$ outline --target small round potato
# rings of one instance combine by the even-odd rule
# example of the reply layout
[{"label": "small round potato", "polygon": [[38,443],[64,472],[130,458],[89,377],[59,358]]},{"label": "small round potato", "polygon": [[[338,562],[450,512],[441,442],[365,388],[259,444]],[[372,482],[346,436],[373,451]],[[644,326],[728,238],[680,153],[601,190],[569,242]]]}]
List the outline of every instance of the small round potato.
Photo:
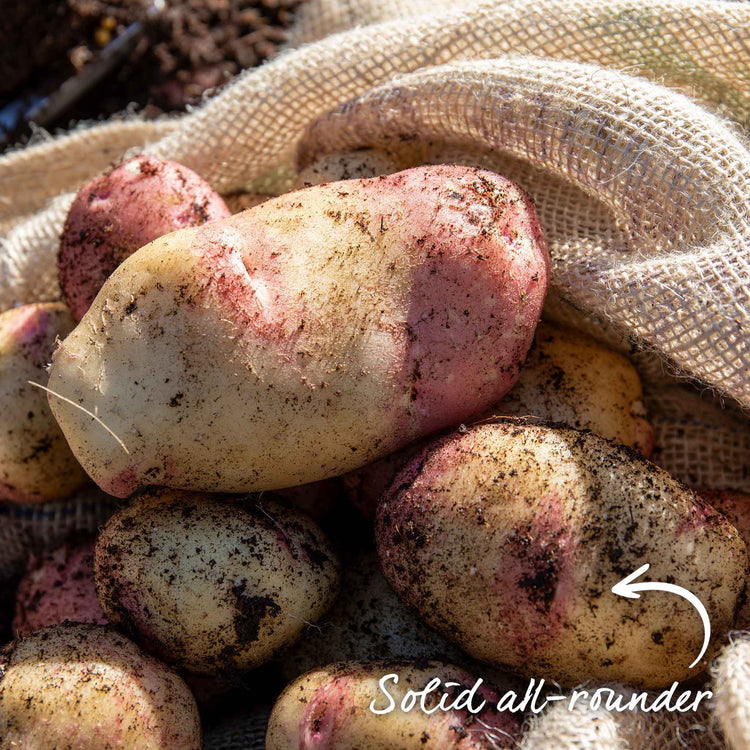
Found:
[{"label": "small round potato", "polygon": [[217,675],[252,669],[271,659],[278,650],[299,638],[307,622],[323,616],[338,592],[339,566],[331,546],[313,521],[300,512],[268,499],[161,490],[140,495],[132,504],[115,514],[100,534],[95,555],[95,583],[104,614],[155,655],[194,674]]},{"label": "small round potato", "polygon": [[45,386],[49,380],[45,368],[51,360],[57,338],[63,338],[74,328],[75,324],[66,306],[61,303],[35,303],[6,311],[0,315],[0,401],[2,412],[0,423],[0,500],[16,502],[43,502],[65,497],[85,484],[88,478],[71,451],[49,407],[46,392],[32,385],[29,381]]},{"label": "small round potato", "polygon": [[533,346],[518,382],[493,411],[493,415],[519,417],[534,416],[551,423],[562,423],[577,429],[589,429],[605,438],[635,449],[647,458],[651,456],[654,446],[653,430],[645,418],[641,381],[635,368],[624,356],[586,335],[569,328],[542,322],[537,328]]},{"label": "small round potato", "polygon": [[[383,572],[398,594],[417,609],[423,619],[480,661],[571,685],[591,679],[624,682],[643,687],[660,687],[699,673],[714,653],[717,639],[730,627],[749,565],[745,545],[734,526],[685,486],[635,452],[588,432],[527,424],[517,420],[495,420],[432,443],[399,474],[378,508],[376,535]],[[646,563],[650,565],[644,580],[677,584],[698,597],[708,611],[714,640],[700,664],[689,668],[703,646],[704,627],[697,611],[687,599],[672,592],[648,591],[633,599],[613,594],[612,587]]]},{"label": "small round potato", "polygon": [[[357,662],[335,664],[309,672],[287,687],[277,701],[270,718],[266,738],[266,750],[297,750],[301,748],[333,750],[431,750],[495,748],[515,748],[520,737],[520,725],[512,713],[496,711],[499,696],[483,684],[479,685],[471,702],[472,711],[452,706],[463,693],[465,700],[478,680],[455,666],[435,661],[401,662]],[[424,711],[419,696],[410,711],[403,703],[408,691],[423,692],[436,677],[440,685],[425,693]]]},{"label": "small round potato", "polygon": [[60,625],[40,630],[5,647],[0,654],[0,749],[25,748],[32,750],[153,750],[199,750],[201,746],[201,727],[196,703],[188,688],[180,678],[120,634],[98,625]]},{"label": "small round potato", "polygon": [[70,209],[62,235],[58,263],[60,283],[63,294],[76,320],[81,319],[109,275],[131,254],[158,237],[176,230],[229,216],[230,212],[223,200],[200,176],[183,165],[157,157],[140,155],[122,163],[83,186],[79,191]]},{"label": "small round potato", "polygon": [[82,623],[107,624],[106,620],[99,604],[94,584],[93,568],[94,538],[81,540],[76,543],[67,543],[49,553],[30,557],[27,572],[18,586],[13,624],[14,636],[20,637],[45,626],[60,624],[66,621]]}]

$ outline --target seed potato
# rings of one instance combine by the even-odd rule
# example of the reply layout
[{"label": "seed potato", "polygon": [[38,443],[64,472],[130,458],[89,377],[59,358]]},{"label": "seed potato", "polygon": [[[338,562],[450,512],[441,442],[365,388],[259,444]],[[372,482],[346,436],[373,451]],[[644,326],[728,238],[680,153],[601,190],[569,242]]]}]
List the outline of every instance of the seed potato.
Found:
[{"label": "seed potato", "polygon": [[249,670],[261,665],[302,634],[305,624],[322,616],[332,603],[338,591],[339,567],[334,551],[314,522],[302,513],[271,500],[160,490],[142,495],[112,517],[99,536],[95,554],[95,582],[101,606],[107,618],[164,661],[194,674],[231,676],[233,672]]},{"label": "seed potato", "polygon": [[19,637],[39,628],[62,623],[66,621],[82,623],[106,624],[95,590],[93,568],[94,538],[68,542],[48,553],[31,556],[24,576],[20,582],[16,593],[13,626],[14,636]]},{"label": "seed potato", "polygon": [[194,698],[181,679],[122,635],[102,626],[90,625],[60,625],[42,629],[5,647],[0,654],[0,750],[115,750],[201,750],[200,720]]},{"label": "seed potato", "polygon": [[223,200],[200,176],[183,165],[154,156],[139,155],[120,164],[86,184],[78,192],[68,214],[62,235],[58,260],[58,271],[62,293],[77,322],[83,317],[107,278],[129,255],[158,237],[185,227],[198,226],[209,221],[229,216],[230,212]]}]

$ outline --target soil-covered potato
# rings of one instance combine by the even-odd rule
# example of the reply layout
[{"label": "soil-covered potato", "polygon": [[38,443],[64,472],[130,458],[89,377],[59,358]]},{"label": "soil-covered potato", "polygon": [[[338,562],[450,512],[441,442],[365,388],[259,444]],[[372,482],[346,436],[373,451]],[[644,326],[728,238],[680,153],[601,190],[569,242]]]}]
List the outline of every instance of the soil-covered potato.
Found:
[{"label": "soil-covered potato", "polygon": [[230,212],[222,198],[195,172],[180,164],[157,157],[141,155],[128,160],[90,181],[79,190],[71,207],[62,233],[58,262],[58,269],[61,289],[75,319],[80,320],[88,309],[107,278],[124,260],[141,247],[164,234],[229,216]]},{"label": "soil-covered potato", "polygon": [[128,258],[110,277],[83,320],[56,353],[50,373],[51,387],[100,418],[122,440],[122,444],[86,414],[57,398],[49,402],[77,457],[102,489],[121,498],[148,484],[195,490],[232,492],[278,489],[334,476],[372,461],[424,435],[471,418],[497,402],[514,384],[536,329],[548,283],[548,254],[531,201],[515,184],[495,174],[477,169],[441,166],[411,169],[394,175],[315,186],[275,198],[229,218],[161,237]]},{"label": "soil-covered potato", "polygon": [[[592,679],[656,688],[699,673],[713,654],[717,638],[730,627],[749,565],[745,545],[735,528],[684,485],[631,450],[587,432],[500,420],[471,428],[431,444],[398,475],[378,508],[376,535],[383,572],[399,594],[417,609],[423,619],[480,661],[571,685]],[[651,566],[643,580],[676,584],[697,595],[709,613],[714,640],[702,662],[690,670],[703,645],[704,626],[691,602],[671,592],[646,591],[634,599],[616,595],[611,588],[646,563]]]},{"label": "soil-covered potato", "polygon": [[193,674],[227,675],[256,667],[271,659],[277,651],[299,637],[308,622],[318,619],[330,607],[338,591],[339,568],[335,553],[315,523],[303,513],[271,500],[158,490],[141,495],[111,518],[99,536],[95,556],[95,584],[105,616],[156,656]]},{"label": "soil-covered potato", "polygon": [[[459,707],[443,711],[439,704],[444,695],[442,707],[451,706],[464,691],[471,691],[478,679],[458,667],[435,661],[380,662],[340,663],[317,669],[302,676],[286,688],[276,703],[270,718],[266,738],[266,750],[297,750],[301,748],[324,748],[328,750],[434,750],[496,748],[515,748],[520,737],[520,724],[512,713],[497,711],[498,695],[484,685],[479,685],[470,706],[476,710],[484,700],[486,705],[474,713]],[[429,692],[424,700],[425,712],[417,696],[413,709],[405,711],[402,703],[408,691],[422,691],[436,678],[441,685]],[[391,707],[391,712],[376,714],[371,709],[382,711]],[[389,675],[397,675],[398,683],[391,678],[380,682]]]},{"label": "soil-covered potato", "polygon": [[543,322],[537,328],[533,346],[518,382],[492,412],[495,416],[538,417],[545,422],[562,423],[577,429],[588,429],[607,439],[635,449],[649,459],[653,451],[653,431],[645,416],[642,387],[639,375],[627,358],[589,336],[568,327]]},{"label": "soil-covered potato", "polygon": [[87,482],[86,474],[76,460],[50,410],[45,392],[28,381],[47,386],[46,366],[51,361],[58,337],[63,338],[76,326],[66,306],[61,303],[34,303],[0,313],[0,454],[0,500],[19,502],[39,502],[64,498]]},{"label": "soil-covered potato", "polygon": [[65,622],[107,624],[100,606],[95,589],[93,572],[94,538],[68,542],[48,553],[30,556],[27,571],[19,584],[16,594],[13,630],[16,637],[23,636],[36,629]]},{"label": "soil-covered potato", "polygon": [[42,629],[5,647],[0,653],[0,749],[62,750],[201,750],[200,720],[194,698],[181,679],[122,635],[98,625],[61,625]]}]

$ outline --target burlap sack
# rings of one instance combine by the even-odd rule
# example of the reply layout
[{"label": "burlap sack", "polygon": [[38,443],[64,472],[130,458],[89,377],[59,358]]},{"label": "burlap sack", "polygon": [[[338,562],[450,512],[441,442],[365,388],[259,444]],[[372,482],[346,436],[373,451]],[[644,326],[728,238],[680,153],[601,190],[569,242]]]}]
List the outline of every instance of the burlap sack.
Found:
[{"label": "burlap sack", "polygon": [[[261,69],[247,72],[221,94],[187,116],[157,123],[119,122],[86,129],[6,155],[0,161],[0,307],[59,297],[54,261],[60,229],[76,186],[128,151],[145,150],[181,161],[205,176],[219,192],[279,192],[289,185],[296,168],[325,153],[369,145],[428,157],[432,150],[467,153],[517,179],[535,197],[553,259],[552,287],[545,314],[577,326],[630,353],[643,375],[662,465],[692,485],[750,491],[750,431],[740,409],[750,408],[750,373],[748,347],[748,292],[750,288],[750,154],[746,135],[750,117],[750,4],[719,0],[540,0],[532,5],[525,0],[449,3],[444,0],[310,0],[287,50]],[[600,728],[601,742],[624,742],[621,727]],[[553,734],[559,740],[568,730],[558,725]]]},{"label": "burlap sack", "polygon": [[250,707],[246,712],[225,719],[214,725],[210,726],[204,732],[203,750],[264,750],[266,729],[271,707]]},{"label": "burlap sack", "polygon": [[[528,721],[521,746],[522,750],[636,750],[668,749],[719,750],[726,747],[724,738],[716,720],[707,704],[702,704],[698,711],[685,713],[663,711],[654,713],[609,711],[602,707],[591,709],[578,704],[570,711],[566,702],[560,701],[551,705],[543,714],[534,716]],[[627,688],[615,686],[619,695],[627,696],[629,692]]]},{"label": "burlap sack", "polygon": [[731,642],[715,661],[713,686],[716,718],[726,737],[728,746],[734,750],[746,750],[750,745],[750,633],[737,633],[732,635]]},{"label": "burlap sack", "polygon": [[94,533],[102,526],[122,501],[111,497],[92,486],[80,491],[69,498],[53,502],[32,504],[0,503],[0,582],[24,572],[30,553],[50,550],[60,545],[70,536],[82,533]]}]

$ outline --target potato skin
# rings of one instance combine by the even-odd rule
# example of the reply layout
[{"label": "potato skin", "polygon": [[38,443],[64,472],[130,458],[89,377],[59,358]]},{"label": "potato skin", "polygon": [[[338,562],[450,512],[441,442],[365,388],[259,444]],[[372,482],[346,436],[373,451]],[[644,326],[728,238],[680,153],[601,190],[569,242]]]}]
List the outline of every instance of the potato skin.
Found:
[{"label": "potato skin", "polygon": [[646,562],[652,565],[644,580],[672,582],[694,593],[708,610],[714,639],[730,627],[748,566],[746,547],[735,528],[689,489],[634,452],[588,432],[498,420],[437,441],[420,453],[397,477],[378,508],[376,535],[383,572],[398,594],[415,607],[423,619],[481,661],[498,666],[506,665],[526,676],[543,676],[569,686],[593,679],[657,688],[699,673],[714,651],[710,648],[702,665],[688,668],[702,647],[704,629],[697,613],[688,601],[671,593],[645,592],[638,600],[615,596],[610,588]]},{"label": "potato skin", "polygon": [[542,321],[536,330],[534,343],[520,378],[514,387],[492,411],[492,415],[518,417],[535,416],[546,422],[561,423],[577,429],[588,429],[609,440],[633,448],[647,458],[652,456],[654,445],[653,430],[645,418],[642,387],[637,371],[624,356],[588,336],[570,328]]},{"label": "potato skin", "polygon": [[[304,675],[288,686],[276,702],[270,718],[266,738],[266,750],[390,750],[397,747],[402,750],[461,748],[515,748],[520,737],[519,721],[510,713],[495,710],[499,697],[484,685],[480,686],[474,705],[486,700],[484,709],[475,715],[463,710],[437,711],[429,715],[416,707],[408,712],[401,711],[400,704],[407,690],[421,690],[436,676],[444,682],[454,681],[470,689],[477,680],[462,669],[438,661],[398,662],[381,662],[341,663],[319,668]],[[389,703],[377,684],[383,676],[396,673],[399,677],[398,685],[388,682],[387,689],[398,705],[388,714],[375,714],[368,710],[373,700],[377,708],[385,708]],[[463,688],[456,687],[456,694]]]},{"label": "potato skin", "polygon": [[[696,492],[711,505],[725,515],[738,531],[750,551],[750,494],[731,490],[717,490],[701,489]],[[734,628],[740,630],[750,630],[750,570],[749,568],[742,605],[735,615]]]},{"label": "potato skin", "polygon": [[0,423],[0,500],[31,503],[60,499],[74,492],[87,482],[86,474],[76,460],[50,410],[45,392],[29,384],[29,380],[46,386],[48,378],[45,368],[51,359],[58,337],[65,337],[76,325],[63,303],[34,303],[0,313],[0,402],[3,414]]},{"label": "potato skin", "polygon": [[121,748],[125,750],[201,750],[200,720],[194,699],[182,680],[119,633],[98,625],[60,625],[40,630],[5,647],[0,654],[0,749],[25,748],[36,750],[99,750]]},{"label": "potato skin", "polygon": [[255,668],[300,636],[307,622],[317,619],[330,607],[338,591],[339,571],[336,555],[315,523],[302,513],[265,498],[258,502],[248,498],[160,490],[143,494],[113,516],[99,535],[95,555],[95,581],[100,603],[107,618],[164,661],[196,674],[226,675]]},{"label": "potato skin", "polygon": [[80,321],[109,275],[133,252],[164,234],[229,216],[230,212],[223,200],[200,176],[183,165],[154,156],[139,155],[116,166],[104,174],[93,179],[79,190],[71,207],[63,230],[58,258],[58,271],[62,293],[76,321]]},{"label": "potato skin", "polygon": [[91,538],[68,542],[48,553],[30,557],[27,571],[19,584],[16,594],[13,632],[17,638],[39,628],[62,623],[66,621],[81,623],[107,624],[99,603],[94,584],[93,561],[95,540]]},{"label": "potato skin", "polygon": [[[654,445],[653,430],[644,417],[641,383],[637,371],[626,358],[595,340],[572,329],[542,321],[536,329],[534,343],[517,383],[509,393],[483,416],[536,417],[545,422],[563,423],[578,429],[588,429],[606,438],[638,450],[645,457],[650,458]],[[342,483],[348,499],[370,519],[374,519],[378,501],[398,472],[426,443],[420,442],[343,476]]]},{"label": "potato skin", "polygon": [[147,484],[208,491],[271,490],[324,479],[365,464],[420,437],[476,415],[497,401],[514,383],[533,336],[548,283],[548,255],[531,202],[518,187],[495,174],[468,168],[426,167],[384,177],[316,186],[276,198],[224,220],[162,237],[134,254],[112,275],[84,319],[56,353],[51,372],[52,387],[98,415],[127,444],[129,454],[86,415],[54,399],[51,405],[79,460],[102,489],[120,498]]}]

